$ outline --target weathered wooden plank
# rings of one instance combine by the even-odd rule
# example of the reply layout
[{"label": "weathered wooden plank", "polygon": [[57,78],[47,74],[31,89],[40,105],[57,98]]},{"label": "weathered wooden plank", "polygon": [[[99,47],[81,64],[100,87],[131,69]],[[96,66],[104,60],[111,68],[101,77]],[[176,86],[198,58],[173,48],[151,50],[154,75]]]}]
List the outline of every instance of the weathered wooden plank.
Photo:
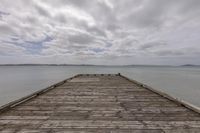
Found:
[{"label": "weathered wooden plank", "polygon": [[60,129],[53,129],[49,128],[43,129],[36,129],[27,128],[23,129],[20,129],[16,131],[15,129],[9,129],[11,130],[5,129],[0,132],[5,133],[11,133],[15,132],[28,133],[66,133],[67,130],[67,133],[163,133],[163,131],[161,130],[146,130],[144,129],[140,130],[136,130],[132,129],[133,130],[127,129],[107,129],[103,128],[99,129],[100,128],[96,129],[83,128],[75,129],[70,129],[66,128]]},{"label": "weathered wooden plank", "polygon": [[80,132],[82,133],[87,132],[111,133],[112,132],[118,133],[147,132],[159,133],[170,132],[200,132],[200,114],[183,106],[179,103],[164,97],[148,89],[137,83],[131,81],[119,75],[78,75],[68,82],[64,82],[55,87],[55,88],[35,96],[0,114],[0,132],[8,132],[12,133],[17,132],[73,132],[71,133]]}]

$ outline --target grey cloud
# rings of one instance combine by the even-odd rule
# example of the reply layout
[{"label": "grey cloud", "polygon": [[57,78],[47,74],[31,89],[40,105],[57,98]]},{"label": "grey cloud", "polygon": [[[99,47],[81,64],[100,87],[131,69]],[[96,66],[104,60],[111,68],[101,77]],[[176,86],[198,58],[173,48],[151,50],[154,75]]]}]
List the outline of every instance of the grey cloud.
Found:
[{"label": "grey cloud", "polygon": [[45,17],[51,17],[51,16],[50,12],[46,9],[44,9],[46,8],[41,6],[41,5],[35,3],[34,8],[35,6],[36,11],[41,15]]},{"label": "grey cloud", "polygon": [[[125,24],[129,24],[126,26],[131,27],[129,26],[140,28],[161,28],[169,21],[171,21],[170,17],[171,18],[176,18],[181,20],[182,18],[185,22],[186,21],[188,20],[186,19],[191,17],[186,15],[187,14],[190,12],[199,11],[198,7],[199,9],[200,4],[198,0],[186,1],[188,0],[167,0],[169,1],[161,0],[155,0],[151,1],[145,0],[144,1],[140,1],[142,2],[137,6],[142,6],[136,10],[135,11],[134,7],[132,11],[131,9],[129,15],[125,15],[123,21]],[[176,21],[173,22],[176,23]],[[180,21],[177,22],[180,23]]]},{"label": "grey cloud", "polygon": [[[21,48],[28,46],[27,41],[32,42],[38,42],[48,36],[52,38],[52,40],[48,42],[44,42],[44,47],[37,47],[38,45],[34,43],[35,47],[35,55],[32,59],[34,58],[39,60],[41,58],[48,59],[53,56],[59,56],[59,59],[65,59],[66,55],[68,60],[74,62],[80,62],[83,57],[87,62],[91,59],[95,62],[103,61],[112,63],[112,59],[117,58],[119,63],[122,62],[129,62],[131,59],[136,60],[137,57],[145,61],[150,61],[145,57],[156,58],[157,61],[163,63],[162,58],[174,57],[178,60],[180,57],[187,56],[194,57],[194,59],[198,59],[200,46],[198,45],[200,41],[199,34],[200,36],[199,23],[200,19],[199,15],[200,11],[200,4],[199,0],[116,0],[97,0],[93,1],[89,0],[48,0],[44,1],[30,0],[16,0],[14,5],[12,0],[2,0],[0,7],[0,42],[6,42],[11,44],[4,44],[0,44],[2,51],[19,51],[15,54],[23,55],[27,58],[31,56],[26,50]],[[41,55],[38,54],[37,49],[41,50]],[[0,54],[0,61],[3,59]],[[62,63],[62,60],[57,61]],[[73,61],[69,59],[75,59]],[[190,47],[191,49],[186,50]]]},{"label": "grey cloud", "polygon": [[0,12],[0,21],[3,21],[3,18],[8,15],[9,15],[9,13],[1,11]]},{"label": "grey cloud", "polygon": [[17,46],[13,44],[0,42],[0,56],[11,56],[24,55],[25,53],[25,49],[22,47]]},{"label": "grey cloud", "polygon": [[178,48],[168,49],[170,48],[163,49],[155,50],[150,53],[154,53],[152,54],[157,55],[163,57],[183,57],[198,56],[200,54],[200,50],[199,48],[189,47],[181,47],[183,48]]},{"label": "grey cloud", "polygon": [[105,31],[97,27],[87,27],[87,31],[88,31],[95,34],[96,35],[100,36],[107,37],[106,33],[104,32]]},{"label": "grey cloud", "polygon": [[140,45],[138,49],[141,50],[146,50],[159,47],[161,46],[165,46],[168,44],[164,42],[158,42],[154,41],[156,42],[150,42]]},{"label": "grey cloud", "polygon": [[[192,0],[188,1],[189,0],[184,0],[182,1],[183,5],[181,6],[179,11],[185,14],[186,13],[195,12],[199,12],[200,1],[196,0]],[[180,0],[179,1],[180,3]]]},{"label": "grey cloud", "polygon": [[182,51],[176,50],[163,50],[154,52],[156,55],[163,56],[179,56],[184,55],[186,54]]},{"label": "grey cloud", "polygon": [[96,26],[89,26],[88,23],[87,23],[83,21],[78,21],[80,22],[76,24],[78,24],[78,27],[79,25],[81,29],[82,28],[86,30],[88,32],[94,35],[98,36],[107,37],[106,32],[105,34],[105,30],[100,27]]},{"label": "grey cloud", "polygon": [[170,1],[158,0],[154,0],[152,1],[145,1],[143,7],[135,11],[128,16],[127,17],[127,21],[129,24],[134,26],[143,28],[148,27],[159,27],[165,22],[165,18],[167,14],[164,13],[168,10],[170,10],[171,6],[172,6]]},{"label": "grey cloud", "polygon": [[68,35],[67,37],[69,42],[73,44],[73,43],[82,44],[91,44],[93,42],[94,38],[92,36],[85,34],[78,34],[74,35]]},{"label": "grey cloud", "polygon": [[56,16],[54,16],[54,19],[58,20],[60,23],[67,23],[67,19],[64,14],[60,13],[61,14],[56,14]]},{"label": "grey cloud", "polygon": [[3,35],[7,34],[14,33],[14,31],[8,24],[4,23],[0,23],[0,33],[1,35],[5,34]]},{"label": "grey cloud", "polygon": [[71,5],[81,8],[83,8],[90,7],[88,6],[94,2],[90,0],[57,0],[60,2],[55,2],[62,5],[69,5],[67,4]]}]

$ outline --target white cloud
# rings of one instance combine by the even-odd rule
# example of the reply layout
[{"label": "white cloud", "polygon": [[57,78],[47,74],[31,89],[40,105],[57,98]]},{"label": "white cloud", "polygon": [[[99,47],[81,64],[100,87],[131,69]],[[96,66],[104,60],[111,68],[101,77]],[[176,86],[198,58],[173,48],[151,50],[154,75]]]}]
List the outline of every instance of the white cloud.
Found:
[{"label": "white cloud", "polygon": [[[119,64],[125,63],[130,64],[139,63],[144,64],[148,63],[153,64],[173,64],[190,62],[196,63],[200,52],[199,38],[200,32],[200,4],[199,0],[147,0],[99,0],[95,1],[87,0],[48,0],[44,1],[40,0],[16,0],[13,4],[13,0],[1,0],[0,9],[0,63],[15,63],[24,63],[31,59],[33,63],[41,62],[44,63],[66,63]],[[15,59],[15,55],[19,55],[21,60]]]},{"label": "white cloud", "polygon": [[8,43],[0,43],[0,55],[3,56],[13,56],[24,55],[25,53],[25,49],[22,47],[18,46]]}]

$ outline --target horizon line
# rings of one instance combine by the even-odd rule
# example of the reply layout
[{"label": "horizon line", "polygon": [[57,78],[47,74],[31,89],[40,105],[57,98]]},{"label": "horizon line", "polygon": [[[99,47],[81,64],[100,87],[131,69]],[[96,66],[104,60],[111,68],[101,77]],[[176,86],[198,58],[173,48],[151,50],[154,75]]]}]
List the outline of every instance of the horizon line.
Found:
[{"label": "horizon line", "polygon": [[29,66],[27,65],[32,66],[200,66],[200,65],[194,64],[190,64],[174,65],[169,65],[153,64],[131,64],[117,65],[113,65],[97,64],[67,64],[63,63],[59,64],[54,63],[56,64],[52,63],[19,63],[19,64],[17,63],[15,64],[0,64],[0,66]]}]

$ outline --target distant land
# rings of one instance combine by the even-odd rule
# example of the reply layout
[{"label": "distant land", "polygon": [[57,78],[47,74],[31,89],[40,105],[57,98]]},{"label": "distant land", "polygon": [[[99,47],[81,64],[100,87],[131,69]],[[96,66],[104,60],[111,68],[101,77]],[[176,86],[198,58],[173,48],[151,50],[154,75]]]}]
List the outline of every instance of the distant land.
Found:
[{"label": "distant land", "polygon": [[178,65],[154,65],[142,64],[126,65],[102,65],[86,64],[0,64],[0,66],[100,66],[115,67],[200,67],[200,65],[188,64],[180,65],[176,66]]},{"label": "distant land", "polygon": [[0,64],[0,66],[95,66],[97,65],[87,64]]},{"label": "distant land", "polygon": [[200,67],[200,65],[189,64],[185,64],[180,66],[187,67]]},{"label": "distant land", "polygon": [[128,65],[101,65],[87,64],[0,64],[0,66],[120,66],[118,67],[122,66],[120,67],[124,66],[122,67],[126,66],[129,67],[144,66],[170,66],[168,65],[148,65],[146,64],[142,65],[144,64],[140,65],[142,64]]}]

